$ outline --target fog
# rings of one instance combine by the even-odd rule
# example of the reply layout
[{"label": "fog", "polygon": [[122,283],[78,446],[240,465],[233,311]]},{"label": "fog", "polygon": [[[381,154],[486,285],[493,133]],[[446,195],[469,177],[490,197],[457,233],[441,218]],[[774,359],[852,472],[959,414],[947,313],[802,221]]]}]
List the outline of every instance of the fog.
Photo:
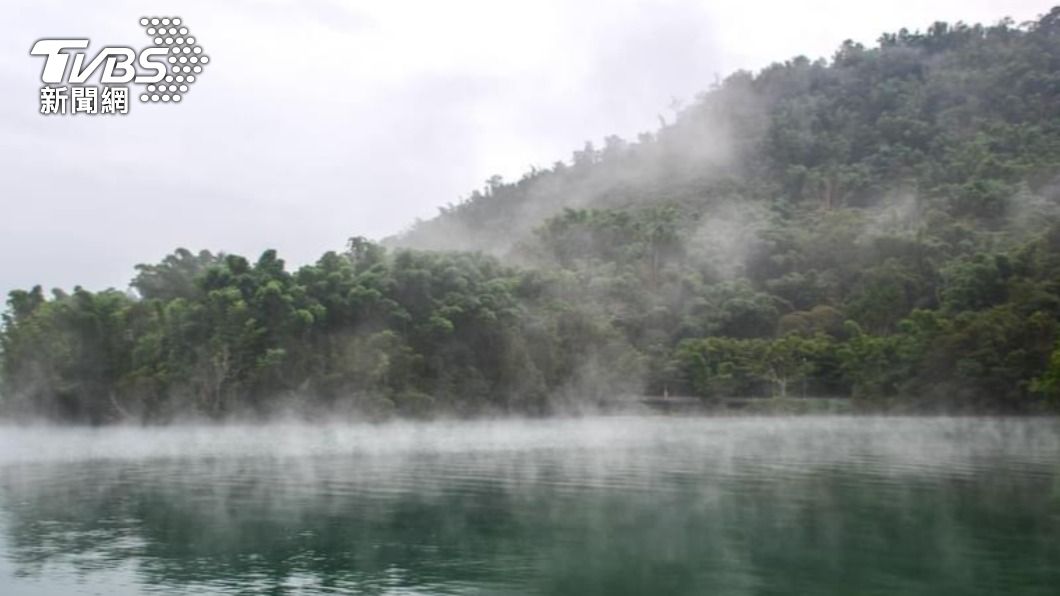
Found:
[{"label": "fog", "polygon": [[[330,592],[634,594],[661,585],[671,593],[751,594],[781,572],[795,593],[866,590],[895,584],[974,595],[1048,583],[1055,577],[1050,525],[1041,518],[1056,503],[1057,422],[1039,419],[816,418],[698,419],[613,417],[541,421],[490,421],[370,425],[187,426],[147,429],[2,428],[0,437],[0,588],[18,594],[83,594],[105,585],[110,593],[326,593]],[[877,569],[901,565],[917,579]],[[1007,551],[1003,565],[994,554]]]},{"label": "fog", "polygon": [[[1060,583],[1060,293],[1060,180],[1050,59],[1060,57],[1060,10],[1045,2],[739,3],[621,0],[603,9],[586,1],[387,3],[334,0],[195,0],[181,7],[121,0],[66,7],[15,0],[0,29],[0,296],[12,290],[0,321],[0,594],[510,594],[589,595],[1039,594]],[[41,61],[26,54],[36,38],[85,36],[102,45],[136,45],[141,15],[179,16],[207,50],[209,66],[179,105],[136,105],[127,117],[44,117],[37,113]]]},{"label": "fog", "polygon": [[940,20],[992,22],[1007,14],[1020,21],[1034,18],[1050,6],[1045,0],[868,4],[828,1],[797,5],[756,2],[709,4],[688,1],[611,3],[605,12],[587,2],[453,3],[395,3],[259,1],[182,3],[181,16],[195,30],[214,62],[180,106],[138,107],[126,118],[43,118],[38,112],[40,61],[27,53],[40,37],[88,36],[94,45],[140,43],[136,21],[142,13],[172,10],[166,3],[121,1],[58,5],[18,0],[7,3],[0,34],[0,180],[0,294],[27,287],[125,287],[133,263],[154,261],[178,246],[254,254],[273,246],[295,264],[307,263],[356,234],[378,239],[400,231],[416,217],[432,217],[437,206],[458,200],[495,173],[513,180],[533,166],[547,166],[589,141],[615,134],[631,139],[657,126],[659,116],[669,117],[673,97],[687,102],[722,76],[796,55],[829,56],[844,38],[870,43],[883,31]]},{"label": "fog", "polygon": [[897,472],[924,473],[973,466],[978,457],[1052,458],[1060,445],[1055,418],[857,416],[751,417],[742,416],[676,417],[661,415],[591,415],[542,419],[505,418],[472,420],[394,421],[383,423],[307,423],[296,422],[206,424],[182,423],[162,427],[123,425],[96,428],[57,426],[45,423],[0,426],[0,466],[98,461],[183,460],[188,466],[217,459],[277,459],[308,462],[318,457],[410,457],[435,454],[489,455],[546,452],[588,455],[588,460],[572,459],[583,464],[604,463],[611,457],[634,458],[660,448],[699,453],[720,465],[733,465],[732,459],[769,461],[769,465],[818,466],[854,462],[869,454]]}]

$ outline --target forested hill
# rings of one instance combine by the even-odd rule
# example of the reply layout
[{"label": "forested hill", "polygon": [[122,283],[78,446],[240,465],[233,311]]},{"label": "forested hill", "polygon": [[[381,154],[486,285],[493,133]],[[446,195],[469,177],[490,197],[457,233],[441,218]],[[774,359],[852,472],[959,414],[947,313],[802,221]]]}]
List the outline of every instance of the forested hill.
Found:
[{"label": "forested hill", "polygon": [[875,48],[845,43],[830,61],[797,58],[755,74],[735,73],[677,114],[670,124],[630,142],[615,137],[511,184],[492,178],[485,189],[380,246],[356,237],[346,249],[292,272],[272,250],[253,261],[237,256],[180,250],[156,265],[139,265],[129,291],[13,291],[0,334],[0,404],[9,413],[45,414],[59,419],[98,422],[134,418],[164,420],[188,413],[214,416],[287,410],[368,415],[505,412],[543,413],[595,404],[625,395],[682,394],[716,400],[732,396],[839,396],[865,408],[1036,411],[1060,406],[1060,15],[1059,7],[1034,23],[985,26],[945,25],[884,35]]},{"label": "forested hill", "polygon": [[676,115],[675,122],[632,142],[609,136],[600,149],[589,143],[568,162],[557,162],[549,169],[535,169],[513,184],[495,177],[464,201],[441,209],[440,215],[391,240],[392,244],[424,249],[484,250],[497,255],[511,255],[519,240],[537,244],[541,224],[569,209],[628,211],[673,207],[683,216],[702,222],[751,208],[786,221],[849,210],[851,216],[872,216],[866,210],[894,208],[923,215],[930,213],[979,230],[996,231],[1036,199],[1041,200],[1057,172],[1060,68],[1057,56],[1057,10],[1037,22],[1016,26],[1008,20],[993,26],[936,23],[925,32],[885,34],[873,49],[847,41],[829,61],[799,57],[756,74],[737,72]]}]

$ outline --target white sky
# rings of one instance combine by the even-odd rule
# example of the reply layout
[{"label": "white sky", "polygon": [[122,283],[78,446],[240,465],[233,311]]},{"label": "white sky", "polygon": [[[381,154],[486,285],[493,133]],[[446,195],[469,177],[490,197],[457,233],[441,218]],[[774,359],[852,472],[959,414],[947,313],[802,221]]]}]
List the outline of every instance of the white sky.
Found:
[{"label": "white sky", "polygon": [[[292,266],[310,261],[356,234],[380,239],[436,212],[436,207],[463,197],[494,173],[516,179],[532,165],[547,166],[589,141],[654,129],[674,97],[688,101],[720,76],[796,56],[827,57],[848,37],[871,46],[880,33],[904,27],[924,29],[935,20],[993,23],[1006,15],[1023,22],[1048,11],[1051,0],[831,1],[797,2],[591,1],[558,0],[500,1],[196,0],[176,2],[2,0],[0,46],[0,292],[39,284],[50,287],[125,288],[137,262],[155,262],[178,246],[235,252],[254,258],[265,248],[277,248]],[[148,45],[137,20],[144,16],[180,16],[213,60],[180,105],[133,105],[128,117],[45,117],[38,114],[41,60],[27,52],[39,37],[88,37],[94,45]]]}]

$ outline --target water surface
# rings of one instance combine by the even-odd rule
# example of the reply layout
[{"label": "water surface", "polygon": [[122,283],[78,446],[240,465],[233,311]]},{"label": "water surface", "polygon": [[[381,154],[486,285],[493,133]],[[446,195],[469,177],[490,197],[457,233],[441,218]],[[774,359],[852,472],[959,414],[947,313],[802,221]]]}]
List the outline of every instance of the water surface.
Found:
[{"label": "water surface", "polygon": [[0,428],[0,594],[609,594],[963,594],[1055,594],[1060,582],[1060,423],[1053,419],[804,418],[784,419],[611,417],[586,419],[369,425],[82,429]]}]

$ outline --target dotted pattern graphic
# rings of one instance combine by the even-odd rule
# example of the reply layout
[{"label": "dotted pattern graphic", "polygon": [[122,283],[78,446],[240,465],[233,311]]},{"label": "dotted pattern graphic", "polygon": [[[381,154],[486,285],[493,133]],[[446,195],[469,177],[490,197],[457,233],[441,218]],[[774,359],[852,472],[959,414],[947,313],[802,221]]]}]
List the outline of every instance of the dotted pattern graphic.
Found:
[{"label": "dotted pattern graphic", "polygon": [[154,45],[168,50],[168,68],[163,80],[146,86],[146,92],[139,96],[140,102],[180,102],[210,59],[203,51],[180,18],[170,17],[142,17],[139,22]]}]

